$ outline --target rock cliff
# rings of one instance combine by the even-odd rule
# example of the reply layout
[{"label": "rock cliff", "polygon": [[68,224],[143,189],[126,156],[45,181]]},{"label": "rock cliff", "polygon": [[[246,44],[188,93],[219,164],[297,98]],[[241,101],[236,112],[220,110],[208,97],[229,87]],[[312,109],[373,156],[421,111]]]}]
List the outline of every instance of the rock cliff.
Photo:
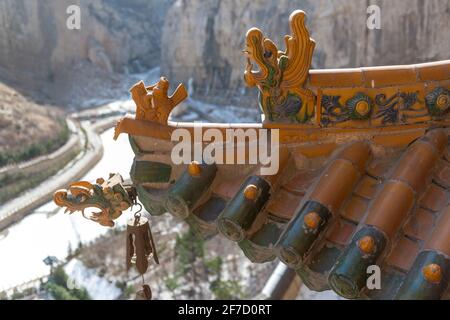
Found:
[{"label": "rock cliff", "polygon": [[[289,34],[288,17],[294,9],[304,9],[308,15],[307,24],[317,44],[313,60],[313,68],[333,68],[393,64],[405,64],[450,58],[450,0],[444,0],[338,0],[108,0],[2,0],[0,4],[0,79],[20,88],[22,93],[37,91],[64,104],[78,100],[111,97],[117,92],[126,93],[129,84],[120,74],[141,72],[161,64],[161,73],[167,75],[173,84],[183,82],[187,85],[190,79],[197,95],[222,97],[225,103],[238,94],[246,94],[242,79],[245,60],[242,52],[246,30],[254,26],[259,27],[283,49],[283,35]],[[381,9],[381,30],[370,30],[366,27],[367,7],[376,3]],[[79,4],[81,11],[81,30],[69,30],[66,25],[68,5]]]},{"label": "rock cliff", "polygon": [[[230,90],[236,93],[242,92],[243,83],[242,78],[245,63],[245,59],[241,51],[244,46],[244,37],[248,28],[255,26],[261,29],[284,50],[283,36],[289,32],[288,25],[289,14],[296,9],[301,9],[307,12],[308,17],[307,22],[312,36],[316,41],[313,63],[313,68],[334,68],[416,63],[450,58],[450,1],[399,0],[395,1],[382,0],[374,1],[348,0],[214,0],[210,1],[192,0],[177,0],[168,12],[163,29],[162,50],[162,72],[175,82],[186,82],[191,76],[199,94]],[[372,4],[378,5],[381,10],[381,29],[370,30],[365,26],[368,16],[367,7]]]},{"label": "rock cliff", "polygon": [[[172,1],[142,0],[44,0],[37,1],[20,0],[2,0],[0,4],[0,79],[18,87],[43,91],[47,96],[52,96],[74,84],[70,80],[74,78],[73,73],[82,73],[87,71],[87,78],[97,77],[102,78],[114,73],[141,72],[159,65],[160,59],[160,44],[162,27],[166,10],[170,7]],[[70,30],[66,23],[71,14],[66,11],[70,5],[78,5],[80,9],[80,30]],[[50,83],[50,88],[44,88],[42,83]],[[69,83],[61,87],[62,82]]]}]

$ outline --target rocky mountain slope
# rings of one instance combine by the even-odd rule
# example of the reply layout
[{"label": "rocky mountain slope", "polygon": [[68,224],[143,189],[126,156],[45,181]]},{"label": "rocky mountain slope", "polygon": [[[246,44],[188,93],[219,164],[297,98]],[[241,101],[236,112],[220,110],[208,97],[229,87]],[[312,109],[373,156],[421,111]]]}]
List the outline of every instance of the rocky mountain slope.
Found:
[{"label": "rocky mountain slope", "polygon": [[[89,80],[96,77],[106,83],[105,87],[114,85],[114,73],[143,72],[159,64],[161,31],[166,10],[170,7],[172,1],[143,0],[49,0],[31,1],[27,0],[1,0],[0,5],[0,79],[20,88],[28,94],[37,90],[41,97],[58,97],[57,101],[64,105],[71,101],[64,100],[64,93],[70,92],[72,86],[89,86]],[[80,30],[70,30],[66,23],[69,15],[66,11],[70,5],[78,5],[80,9]],[[80,83],[80,73],[87,82]],[[94,86],[99,94],[103,87]]]},{"label": "rocky mountain slope", "polygon": [[[414,0],[379,0],[375,1],[347,0],[216,0],[209,1],[195,0],[177,0],[168,12],[163,29],[161,64],[163,73],[175,82],[187,82],[191,76],[197,88],[204,88],[220,93],[229,89],[238,94],[243,86],[242,76],[246,60],[242,52],[246,30],[254,26],[259,27],[271,39],[284,49],[283,36],[289,33],[288,20],[289,14],[296,9],[301,9],[307,12],[307,23],[312,36],[316,41],[313,63],[313,68],[334,68],[416,63],[450,58],[450,0],[432,0],[428,1]],[[381,10],[381,30],[370,30],[366,27],[367,7],[372,4],[377,4]]]},{"label": "rocky mountain slope", "polygon": [[[11,161],[18,160],[25,160],[34,156],[37,156],[40,151],[53,151],[50,149],[59,147],[59,145],[64,143],[67,137],[62,137],[59,142],[58,137],[67,130],[63,116],[63,112],[55,107],[41,106],[29,100],[13,89],[5,85],[0,83],[0,166],[6,164],[2,162],[8,161],[7,156]],[[27,156],[27,152],[36,153]],[[33,150],[28,149],[33,145]],[[17,160],[12,158],[18,157]],[[48,146],[48,150],[44,149]]]}]

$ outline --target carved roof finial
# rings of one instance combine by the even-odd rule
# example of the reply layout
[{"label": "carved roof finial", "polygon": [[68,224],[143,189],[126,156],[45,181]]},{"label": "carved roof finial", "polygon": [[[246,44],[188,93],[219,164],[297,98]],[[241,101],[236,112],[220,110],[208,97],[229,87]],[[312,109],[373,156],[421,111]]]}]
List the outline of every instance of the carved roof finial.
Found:
[{"label": "carved roof finial", "polygon": [[[260,106],[265,115],[270,121],[291,122],[305,122],[311,118],[314,112],[315,96],[313,92],[303,86],[308,78],[315,43],[305,25],[305,12],[297,10],[290,15],[289,22],[292,35],[285,35],[286,51],[279,51],[273,41],[264,37],[262,31],[256,28],[251,28],[246,35],[246,47],[244,51],[247,55],[247,65],[244,75],[244,79],[249,87],[257,86],[260,92]],[[260,71],[254,71],[252,61],[258,65]]]},{"label": "carved roof finial", "polygon": [[187,91],[183,84],[179,84],[172,96],[168,96],[169,82],[166,77],[161,77],[158,82],[150,86],[145,86],[144,82],[141,81],[134,85],[130,90],[133,99],[136,104],[136,119],[157,122],[163,124],[167,124],[168,118],[171,111],[182,101],[187,97]]}]

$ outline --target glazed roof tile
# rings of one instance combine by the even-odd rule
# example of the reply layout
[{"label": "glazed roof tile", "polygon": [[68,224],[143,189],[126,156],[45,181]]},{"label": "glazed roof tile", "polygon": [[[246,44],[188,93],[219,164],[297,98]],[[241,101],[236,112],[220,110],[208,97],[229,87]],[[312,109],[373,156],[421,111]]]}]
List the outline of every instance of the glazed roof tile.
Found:
[{"label": "glazed roof tile", "polygon": [[[449,259],[450,198],[449,193],[450,173],[448,134],[446,130],[437,128],[430,130],[410,144],[400,148],[385,147],[381,150],[369,142],[349,142],[337,147],[318,168],[297,170],[298,174],[285,175],[276,189],[272,189],[258,217],[249,222],[252,226],[243,231],[243,237],[237,243],[252,262],[263,262],[279,257],[283,234],[292,229],[306,204],[313,203],[316,209],[328,211],[330,216],[321,236],[314,240],[294,267],[307,285],[316,290],[330,289],[328,278],[340,255],[351,246],[359,230],[369,227],[379,231],[386,243],[376,262],[381,268],[383,277],[396,277],[396,288],[392,283],[381,289],[391,291],[383,293],[362,289],[359,297],[380,298],[395,297],[395,293],[407,280],[408,273],[413,272],[413,268],[419,257],[427,252],[444,255],[445,259]],[[213,184],[214,196],[224,199],[226,207],[239,196],[245,179],[221,181]],[[222,213],[213,220],[205,221],[218,232],[217,226]],[[305,223],[314,227],[317,220],[305,216]],[[282,169],[290,170],[291,162]],[[324,215],[317,215],[319,223]],[[296,233],[302,234],[301,227]],[[446,295],[445,290],[439,297]]]},{"label": "glazed roof tile", "polygon": [[387,66],[358,68],[338,69],[314,70],[310,70],[309,84],[313,87],[365,87],[369,88],[384,87],[395,85],[400,85],[413,84],[422,81],[440,81],[450,79],[450,60],[411,65]]}]

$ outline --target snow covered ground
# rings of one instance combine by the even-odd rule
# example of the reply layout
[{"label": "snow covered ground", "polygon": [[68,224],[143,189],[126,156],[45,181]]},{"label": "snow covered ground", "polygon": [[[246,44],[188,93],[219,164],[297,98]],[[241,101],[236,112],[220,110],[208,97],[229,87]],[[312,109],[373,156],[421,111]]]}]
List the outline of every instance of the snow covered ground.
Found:
[{"label": "snow covered ground", "polygon": [[181,114],[171,118],[172,121],[181,121],[192,122],[197,121],[227,123],[253,123],[261,121],[260,112],[257,108],[248,108],[238,107],[230,105],[226,106],[219,106],[206,103],[190,98],[188,98],[186,102],[182,102],[187,106],[183,106],[184,112]]},{"label": "snow covered ground", "polygon": [[297,297],[298,300],[347,300],[342,297],[338,296],[334,291],[330,290],[319,292],[313,291],[309,289],[304,285],[302,285],[300,289],[299,293]]},{"label": "snow covered ground", "polygon": [[93,300],[113,300],[118,298],[121,294],[121,290],[116,286],[114,282],[110,281],[103,277],[101,277],[97,274],[97,270],[93,269],[86,268],[82,262],[77,259],[72,259],[64,268],[70,279],[72,281],[71,284],[74,288],[78,287],[82,287],[86,288]]}]

